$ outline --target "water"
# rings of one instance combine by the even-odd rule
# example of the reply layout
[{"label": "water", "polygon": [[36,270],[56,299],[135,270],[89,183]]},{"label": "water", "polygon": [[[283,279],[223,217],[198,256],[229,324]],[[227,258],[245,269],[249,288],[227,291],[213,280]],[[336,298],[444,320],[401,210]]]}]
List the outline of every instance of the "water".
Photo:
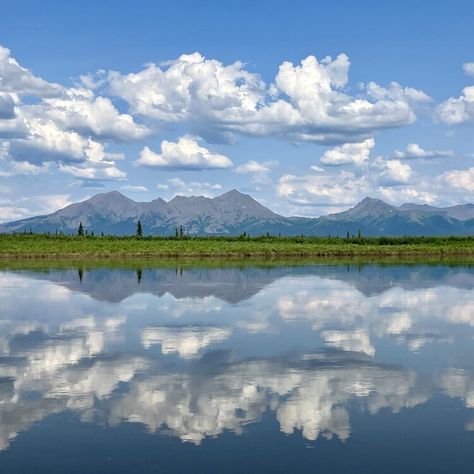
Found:
[{"label": "water", "polygon": [[0,473],[239,472],[309,472],[368,473],[473,472],[474,448],[474,269],[466,266],[418,265],[379,266],[304,265],[270,267],[98,269],[2,270],[0,276]]}]

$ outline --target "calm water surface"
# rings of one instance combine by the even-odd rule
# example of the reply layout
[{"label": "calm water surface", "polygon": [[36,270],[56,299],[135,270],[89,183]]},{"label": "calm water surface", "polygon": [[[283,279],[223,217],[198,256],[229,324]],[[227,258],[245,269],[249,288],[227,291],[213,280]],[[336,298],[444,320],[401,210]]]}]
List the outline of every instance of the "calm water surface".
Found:
[{"label": "calm water surface", "polygon": [[474,269],[466,266],[377,266],[313,265],[209,269],[181,268],[26,270],[0,270],[0,473],[8,473],[309,472],[366,473],[474,472]]}]

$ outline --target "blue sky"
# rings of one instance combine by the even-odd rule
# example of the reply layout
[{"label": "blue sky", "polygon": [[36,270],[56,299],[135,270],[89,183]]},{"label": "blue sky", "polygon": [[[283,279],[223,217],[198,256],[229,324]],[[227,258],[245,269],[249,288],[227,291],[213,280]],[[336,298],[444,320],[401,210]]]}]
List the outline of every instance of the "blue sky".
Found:
[{"label": "blue sky", "polygon": [[2,5],[3,24],[0,33],[0,220],[5,221],[47,212],[106,190],[116,189],[137,200],[168,199],[178,194],[215,196],[235,187],[249,194],[279,213],[313,216],[347,208],[369,194],[395,204],[414,202],[444,205],[474,201],[474,3],[465,1],[404,2],[297,1],[290,2],[190,2],[103,1],[99,2],[16,1]]}]

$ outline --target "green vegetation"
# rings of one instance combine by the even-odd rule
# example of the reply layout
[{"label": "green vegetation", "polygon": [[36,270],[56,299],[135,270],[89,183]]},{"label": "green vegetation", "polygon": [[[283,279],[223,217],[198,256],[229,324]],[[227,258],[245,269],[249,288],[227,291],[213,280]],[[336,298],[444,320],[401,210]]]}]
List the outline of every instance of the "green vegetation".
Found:
[{"label": "green vegetation", "polygon": [[137,223],[136,237],[141,238],[143,235],[142,227],[141,222],[139,219]]},{"label": "green vegetation", "polygon": [[179,231],[177,237],[139,237],[137,228],[137,236],[131,237],[97,236],[90,235],[76,236],[28,234],[0,234],[0,258],[92,258],[99,257],[119,259],[123,257],[138,258],[183,259],[188,258],[231,258],[235,259],[251,257],[261,258],[298,257],[365,257],[392,257],[429,256],[440,257],[455,256],[462,257],[465,261],[474,260],[474,237],[361,237],[337,238],[303,237],[274,237],[270,236],[250,237],[243,235],[239,237],[183,237]]}]

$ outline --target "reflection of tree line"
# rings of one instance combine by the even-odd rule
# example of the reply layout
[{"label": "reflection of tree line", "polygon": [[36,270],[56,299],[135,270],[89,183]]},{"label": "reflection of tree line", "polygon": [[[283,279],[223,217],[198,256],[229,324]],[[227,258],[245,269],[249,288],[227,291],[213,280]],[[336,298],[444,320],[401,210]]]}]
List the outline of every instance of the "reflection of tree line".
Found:
[{"label": "reflection of tree line", "polygon": [[[137,283],[140,284],[142,280],[143,270],[142,268],[138,268],[135,270],[136,272]],[[81,284],[82,282],[84,277],[85,269],[81,267],[79,268],[78,269],[78,277]],[[183,267],[180,266],[175,268],[176,275],[182,276],[183,274]]]}]

